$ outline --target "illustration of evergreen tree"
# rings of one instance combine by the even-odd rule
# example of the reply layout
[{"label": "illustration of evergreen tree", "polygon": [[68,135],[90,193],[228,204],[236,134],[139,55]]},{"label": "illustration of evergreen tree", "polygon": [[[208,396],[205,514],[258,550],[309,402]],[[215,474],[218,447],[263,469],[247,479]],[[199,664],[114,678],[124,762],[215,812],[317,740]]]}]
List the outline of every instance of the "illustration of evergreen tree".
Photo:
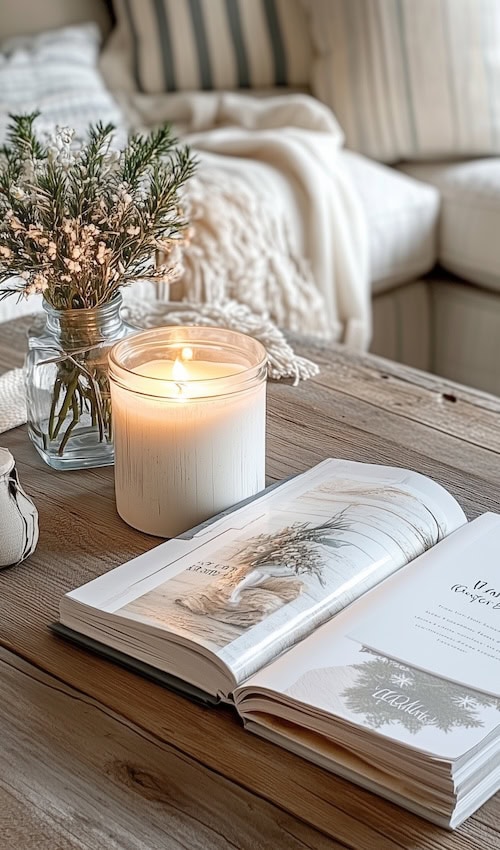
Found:
[{"label": "illustration of evergreen tree", "polygon": [[[373,728],[379,728],[386,724],[393,725],[399,723],[413,734],[426,726],[432,726],[447,733],[454,728],[477,728],[483,725],[479,712],[480,708],[493,707],[500,711],[500,700],[486,694],[468,689],[425,672],[401,664],[391,659],[375,654],[372,650],[362,648],[373,657],[362,663],[353,666],[358,673],[357,683],[347,688],[342,695],[346,705],[352,712],[364,715],[365,721]],[[415,708],[425,713],[427,720],[373,696],[382,689],[387,689],[415,704]]]}]

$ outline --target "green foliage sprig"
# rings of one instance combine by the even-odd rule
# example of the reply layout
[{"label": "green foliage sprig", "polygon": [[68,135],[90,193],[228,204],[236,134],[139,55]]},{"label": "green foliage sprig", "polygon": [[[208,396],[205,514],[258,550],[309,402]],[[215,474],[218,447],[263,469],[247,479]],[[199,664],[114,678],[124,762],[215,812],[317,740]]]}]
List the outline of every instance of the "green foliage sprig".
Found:
[{"label": "green foliage sprig", "polygon": [[[91,126],[84,142],[75,144],[73,130],[60,127],[46,143],[36,137],[34,123],[38,113],[23,115],[12,115],[6,143],[0,150],[0,285],[9,280],[9,286],[0,288],[0,299],[15,294],[22,298],[41,291],[50,305],[59,310],[100,306],[110,300],[119,288],[137,279],[172,281],[179,274],[178,249],[186,240],[189,225],[183,212],[182,189],[195,170],[195,162],[188,148],[180,145],[167,125],[146,135],[132,134],[123,150],[114,150],[112,145],[115,127],[101,123]],[[163,257],[161,266],[153,261],[159,254]]]}]

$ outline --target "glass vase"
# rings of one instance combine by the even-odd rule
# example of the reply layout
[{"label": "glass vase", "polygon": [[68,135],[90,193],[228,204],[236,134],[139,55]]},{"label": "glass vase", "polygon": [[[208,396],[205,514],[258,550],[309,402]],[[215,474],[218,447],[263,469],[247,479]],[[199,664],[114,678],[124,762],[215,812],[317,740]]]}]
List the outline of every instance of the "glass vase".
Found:
[{"label": "glass vase", "polygon": [[46,319],[44,324],[38,323],[29,332],[26,368],[28,426],[29,436],[40,455],[49,466],[58,469],[75,469],[111,465],[114,461],[111,406],[108,373],[108,352],[115,343],[137,330],[123,320],[120,311],[122,299],[119,293],[109,302],[100,307],[65,310],[56,310],[45,302]]}]

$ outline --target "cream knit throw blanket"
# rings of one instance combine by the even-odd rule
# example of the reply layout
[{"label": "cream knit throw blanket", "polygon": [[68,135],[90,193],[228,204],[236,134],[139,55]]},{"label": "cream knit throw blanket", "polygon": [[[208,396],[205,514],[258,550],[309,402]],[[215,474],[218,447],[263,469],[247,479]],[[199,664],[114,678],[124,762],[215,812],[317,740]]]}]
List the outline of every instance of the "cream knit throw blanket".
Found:
[{"label": "cream knit throw blanket", "polygon": [[360,203],[340,155],[344,137],[331,111],[310,96],[295,94],[259,98],[236,93],[190,92],[165,96],[127,95],[120,102],[132,126],[150,126],[165,121],[173,123],[181,138],[191,146],[200,162],[196,177],[189,187],[194,234],[186,259],[183,281],[186,299],[219,304],[226,298],[234,299],[285,328],[313,334],[326,335],[353,348],[366,349],[371,338],[367,227]]},{"label": "cream knit throw blanket", "polygon": [[[270,319],[280,327],[300,332],[327,337],[332,335],[324,300],[315,285],[310,266],[300,255],[284,216],[266,195],[262,164],[248,163],[242,173],[213,165],[200,170],[200,174],[190,181],[188,197],[188,216],[192,226],[192,240],[181,261],[184,270],[180,279],[184,299],[190,302],[222,306],[228,299],[239,302],[261,317]],[[259,174],[254,182],[249,181],[249,171]]]}]

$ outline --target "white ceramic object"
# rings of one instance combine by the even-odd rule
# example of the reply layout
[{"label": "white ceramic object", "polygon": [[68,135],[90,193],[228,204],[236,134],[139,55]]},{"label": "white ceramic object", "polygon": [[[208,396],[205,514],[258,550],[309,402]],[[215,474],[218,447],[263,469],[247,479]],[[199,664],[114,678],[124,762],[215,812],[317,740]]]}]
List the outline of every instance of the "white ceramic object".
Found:
[{"label": "white ceramic object", "polygon": [[38,539],[38,512],[32,501],[24,491],[19,481],[14,459],[10,451],[5,448],[0,448],[0,568],[16,564],[27,558],[35,549]]}]

